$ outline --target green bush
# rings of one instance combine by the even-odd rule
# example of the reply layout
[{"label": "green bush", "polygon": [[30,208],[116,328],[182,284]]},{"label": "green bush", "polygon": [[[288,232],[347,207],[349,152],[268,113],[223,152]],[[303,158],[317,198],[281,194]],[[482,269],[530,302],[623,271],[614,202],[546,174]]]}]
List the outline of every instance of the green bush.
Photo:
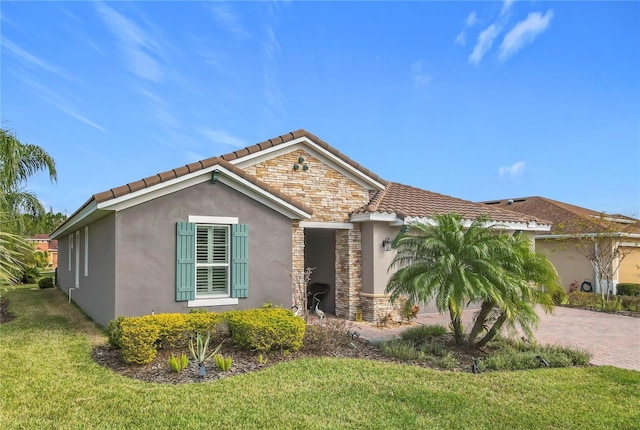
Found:
[{"label": "green bush", "polygon": [[54,283],[52,278],[50,277],[47,277],[40,279],[38,283],[39,287],[39,288],[43,289],[52,288],[54,287]]},{"label": "green bush", "polygon": [[120,317],[111,321],[107,327],[109,342],[114,346],[122,349],[122,355],[125,361],[138,364],[148,363],[155,358],[157,349],[162,348],[168,348],[185,347],[192,333],[216,333],[217,327],[222,322],[222,314],[209,312],[207,313],[194,313],[186,314],[174,313],[160,314],[126,318]]},{"label": "green bush", "polygon": [[619,298],[621,302],[622,309],[629,311],[635,312],[639,312],[640,310],[640,296],[620,296]]},{"label": "green bush", "polygon": [[129,363],[140,364],[146,364],[151,362],[157,356],[156,342],[159,336],[158,326],[150,319],[154,316],[146,316],[144,317],[124,318],[120,323],[120,344],[122,348],[122,356],[125,361]]},{"label": "green bush", "polygon": [[428,326],[416,326],[403,331],[400,335],[401,339],[407,341],[417,344],[423,343],[435,337],[443,336],[447,331],[444,326],[434,325],[430,325]]},{"label": "green bush", "polygon": [[552,294],[552,299],[555,305],[562,305],[567,303],[568,299],[568,295],[565,291],[561,290],[555,290]]},{"label": "green bush", "polygon": [[225,315],[234,344],[240,347],[261,352],[265,352],[277,350],[288,351],[297,351],[302,345],[305,332],[305,323],[303,319],[295,316],[288,310],[277,308],[268,308],[264,309],[253,309],[241,311],[229,311]]},{"label": "green bush", "polygon": [[576,291],[569,295],[568,302],[568,306],[579,307],[584,307],[596,309],[601,309],[601,304],[600,300],[601,298],[598,294]]},{"label": "green bush", "polygon": [[640,284],[636,283],[620,283],[616,285],[617,291],[617,295],[630,296],[640,296]]},{"label": "green bush", "polygon": [[488,370],[522,370],[533,369],[541,367],[546,367],[538,357],[540,357],[548,363],[550,367],[561,367],[582,366],[588,364],[591,356],[588,352],[561,346],[540,346],[528,348],[515,347],[511,348],[506,347],[496,354],[488,356],[482,360],[482,367]]},{"label": "green bush", "polygon": [[36,283],[36,279],[40,277],[40,271],[38,267],[36,266],[28,266],[23,270],[21,278],[21,283],[24,284],[34,284]]}]

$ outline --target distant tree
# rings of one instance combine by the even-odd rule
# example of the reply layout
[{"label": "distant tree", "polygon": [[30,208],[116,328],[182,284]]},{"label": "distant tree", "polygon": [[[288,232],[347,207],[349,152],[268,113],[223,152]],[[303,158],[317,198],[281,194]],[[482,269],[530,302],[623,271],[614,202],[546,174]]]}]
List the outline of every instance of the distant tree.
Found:
[{"label": "distant tree", "polygon": [[20,274],[15,271],[25,266],[25,250],[32,249],[19,234],[23,228],[24,219],[23,215],[27,213],[34,216],[40,215],[45,211],[35,195],[26,189],[27,181],[37,172],[43,170],[48,172],[51,180],[56,182],[57,176],[54,160],[44,149],[39,146],[20,142],[13,131],[0,127],[0,258],[0,281],[15,282]]}]

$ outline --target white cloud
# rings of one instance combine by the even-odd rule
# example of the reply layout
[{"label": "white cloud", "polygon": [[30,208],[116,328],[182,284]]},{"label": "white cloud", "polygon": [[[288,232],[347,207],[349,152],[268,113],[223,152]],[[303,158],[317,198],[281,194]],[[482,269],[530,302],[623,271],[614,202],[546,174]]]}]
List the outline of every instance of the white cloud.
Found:
[{"label": "white cloud", "polygon": [[4,37],[3,37],[0,44],[7,50],[12,53],[22,61],[22,62],[27,64],[54,74],[61,77],[69,80],[73,80],[72,76],[65,71],[34,55],[28,52],[19,46]]},{"label": "white cloud", "polygon": [[225,131],[221,130],[216,130],[207,128],[203,128],[199,131],[205,136],[213,143],[227,145],[235,147],[240,148],[247,146],[245,141],[232,135]]},{"label": "white cloud", "polygon": [[224,27],[228,31],[241,38],[245,38],[249,36],[249,34],[239,22],[238,15],[227,5],[216,3],[210,7],[216,21]]},{"label": "white cloud", "polygon": [[496,37],[499,33],[499,30],[496,24],[492,24],[487,28],[479,34],[476,44],[469,58],[469,62],[478,65],[482,59],[491,47]]},{"label": "white cloud", "polygon": [[431,81],[431,77],[423,71],[423,65],[422,61],[418,61],[411,65],[411,71],[413,80],[416,87],[420,87],[425,86]]},{"label": "white cloud", "polygon": [[470,27],[474,25],[478,22],[477,16],[474,10],[473,12],[471,12],[467,18],[466,23],[467,26]]},{"label": "white cloud", "polygon": [[466,44],[466,35],[464,30],[458,34],[454,42],[456,45],[465,46]]},{"label": "white cloud", "polygon": [[94,128],[103,132],[108,132],[105,128],[87,118],[87,117],[77,111],[66,98],[33,80],[25,77],[19,78],[27,85],[33,88],[41,99],[74,118]]},{"label": "white cloud", "polygon": [[500,14],[500,16],[503,16],[507,13],[511,7],[514,1],[515,0],[504,0],[502,8]]},{"label": "white cloud", "polygon": [[501,178],[507,175],[510,177],[514,177],[520,175],[524,170],[526,162],[522,161],[519,161],[507,167],[500,167],[498,170],[499,175]]},{"label": "white cloud", "polygon": [[129,68],[135,75],[153,82],[158,82],[163,79],[164,74],[155,58],[152,55],[158,51],[159,45],[138,26],[132,21],[117,12],[101,2],[97,2],[96,7],[99,15],[111,31],[120,42]]},{"label": "white cloud", "polygon": [[524,46],[532,42],[540,34],[547,30],[553,17],[553,10],[548,10],[544,16],[537,12],[530,13],[526,19],[518,23],[506,34],[500,47],[499,60],[503,62],[508,58],[518,52]]}]

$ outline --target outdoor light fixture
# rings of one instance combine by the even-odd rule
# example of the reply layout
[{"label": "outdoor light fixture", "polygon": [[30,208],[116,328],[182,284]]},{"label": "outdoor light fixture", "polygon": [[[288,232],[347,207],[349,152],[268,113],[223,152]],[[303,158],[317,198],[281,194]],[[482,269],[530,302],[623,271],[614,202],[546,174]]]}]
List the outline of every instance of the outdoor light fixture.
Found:
[{"label": "outdoor light fixture", "polygon": [[218,181],[218,171],[216,170],[215,169],[212,173],[211,179],[211,183],[214,184]]},{"label": "outdoor light fixture", "polygon": [[384,249],[384,251],[390,251],[391,249],[391,242],[390,237],[385,237],[385,238],[382,243],[382,245]]}]

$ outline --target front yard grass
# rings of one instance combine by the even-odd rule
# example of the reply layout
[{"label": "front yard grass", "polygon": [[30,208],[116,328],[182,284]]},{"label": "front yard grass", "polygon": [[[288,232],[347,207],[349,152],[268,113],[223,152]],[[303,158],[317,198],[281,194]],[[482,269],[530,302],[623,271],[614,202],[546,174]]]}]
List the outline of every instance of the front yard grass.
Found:
[{"label": "front yard grass", "polygon": [[106,336],[56,289],[32,290],[27,286],[5,292],[16,318],[0,327],[0,428],[113,429],[136,428],[304,428],[375,429],[400,428],[583,429],[640,428],[640,372],[606,367],[575,368],[475,374],[437,371],[408,365],[390,364],[367,360],[325,358],[296,360],[271,366],[262,371],[245,374],[212,382],[175,385],[147,383],[126,378],[94,363],[90,355],[93,346],[106,342]]}]

